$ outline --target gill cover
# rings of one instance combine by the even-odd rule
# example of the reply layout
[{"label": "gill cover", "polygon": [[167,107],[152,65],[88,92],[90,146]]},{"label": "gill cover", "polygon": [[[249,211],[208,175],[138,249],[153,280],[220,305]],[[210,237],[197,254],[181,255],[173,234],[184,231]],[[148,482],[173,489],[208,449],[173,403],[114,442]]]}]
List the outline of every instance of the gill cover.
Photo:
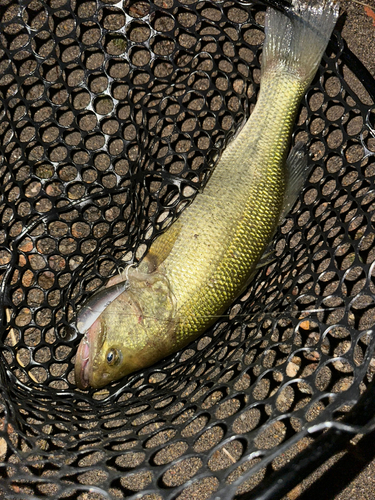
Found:
[{"label": "gill cover", "polygon": [[176,305],[174,295],[170,287],[169,281],[162,272],[143,273],[138,269],[131,269],[129,275],[126,290],[111,301],[88,330],[86,340],[89,344],[89,357],[86,370],[86,377],[90,386],[98,388],[118,379],[142,367],[151,365],[157,360],[173,352],[175,344],[175,325]]}]

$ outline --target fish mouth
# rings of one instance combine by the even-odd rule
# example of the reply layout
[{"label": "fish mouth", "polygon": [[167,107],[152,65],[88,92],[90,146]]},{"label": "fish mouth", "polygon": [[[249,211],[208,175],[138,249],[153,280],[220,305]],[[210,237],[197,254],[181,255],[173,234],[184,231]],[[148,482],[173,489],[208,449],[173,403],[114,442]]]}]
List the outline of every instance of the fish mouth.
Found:
[{"label": "fish mouth", "polygon": [[88,388],[90,384],[90,347],[89,343],[88,334],[86,333],[81,341],[76,354],[75,375],[76,384],[79,388],[84,390]]}]

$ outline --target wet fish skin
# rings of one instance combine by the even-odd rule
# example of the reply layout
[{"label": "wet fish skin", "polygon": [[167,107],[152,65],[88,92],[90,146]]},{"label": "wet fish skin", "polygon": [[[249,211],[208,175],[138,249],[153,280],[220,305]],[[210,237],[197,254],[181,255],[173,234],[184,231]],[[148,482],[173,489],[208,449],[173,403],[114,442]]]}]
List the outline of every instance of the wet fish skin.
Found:
[{"label": "wet fish skin", "polygon": [[[301,99],[315,74],[338,15],[338,4],[333,0],[294,0],[292,12],[289,17],[268,9],[266,19],[266,37],[262,62],[261,86],[257,103],[251,116],[240,132],[224,151],[204,190],[169,229],[154,242],[139,267],[128,271],[128,288],[108,305],[87,331],[76,355],[76,381],[79,388],[101,387],[132,372],[150,365],[185,346],[203,332],[222,314],[248,283],[257,264],[275,231],[282,213],[297,185],[302,187],[306,172],[286,166],[286,158],[292,129]],[[109,287],[124,278],[118,276],[109,281]]]}]

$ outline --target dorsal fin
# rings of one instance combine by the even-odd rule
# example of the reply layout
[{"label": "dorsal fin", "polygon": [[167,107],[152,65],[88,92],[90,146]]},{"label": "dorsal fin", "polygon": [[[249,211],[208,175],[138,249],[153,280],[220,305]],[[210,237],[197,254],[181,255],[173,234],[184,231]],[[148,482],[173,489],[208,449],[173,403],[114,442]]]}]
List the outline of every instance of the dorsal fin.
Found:
[{"label": "dorsal fin", "polygon": [[305,146],[303,142],[297,142],[293,148],[292,148],[286,161],[286,179],[287,181],[282,210],[280,215],[279,224],[283,221],[293,206],[297,199],[300,192],[305,184],[311,169],[311,165],[308,165],[308,155],[305,149]]}]

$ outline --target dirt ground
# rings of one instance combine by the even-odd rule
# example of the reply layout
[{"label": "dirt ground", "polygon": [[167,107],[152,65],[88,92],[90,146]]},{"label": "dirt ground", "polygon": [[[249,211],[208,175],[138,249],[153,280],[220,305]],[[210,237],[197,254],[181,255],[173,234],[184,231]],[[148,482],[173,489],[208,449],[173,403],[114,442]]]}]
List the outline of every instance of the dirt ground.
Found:
[{"label": "dirt ground", "polygon": [[[362,438],[357,437],[348,447],[346,452],[341,453],[332,458],[309,477],[285,496],[283,500],[307,500],[319,498],[319,500],[375,500],[375,432]],[[340,0],[344,16],[341,20],[343,23],[342,34],[350,49],[363,63],[375,78],[375,0],[367,0],[362,2],[351,0]]]}]

